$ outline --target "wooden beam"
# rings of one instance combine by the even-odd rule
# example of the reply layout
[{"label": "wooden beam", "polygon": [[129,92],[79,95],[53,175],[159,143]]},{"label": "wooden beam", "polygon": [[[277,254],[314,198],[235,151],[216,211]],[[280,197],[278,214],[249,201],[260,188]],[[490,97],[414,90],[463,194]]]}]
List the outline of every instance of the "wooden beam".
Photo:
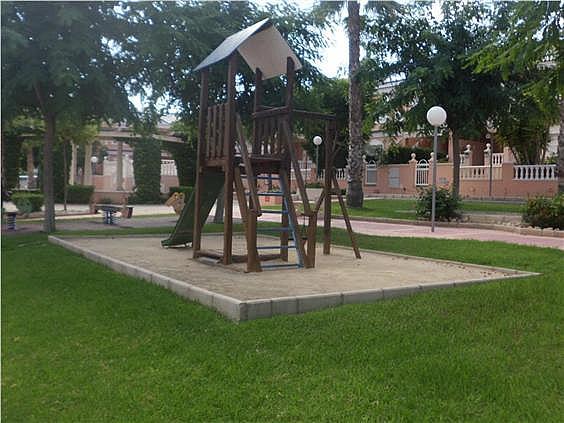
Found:
[{"label": "wooden beam", "polygon": [[236,117],[235,104],[236,89],[237,57],[237,52],[234,52],[229,58],[228,64],[227,81],[227,108],[225,118],[224,145],[225,168],[224,207],[224,232],[223,255],[223,265],[231,264],[232,260],[233,230],[233,197],[234,161],[235,121]]},{"label": "wooden beam", "polygon": [[200,224],[201,218],[201,201],[203,185],[203,168],[205,160],[205,145],[204,145],[206,134],[206,117],[208,105],[208,83],[209,71],[206,67],[201,73],[200,104],[198,130],[197,160],[196,173],[196,180],[194,196],[194,208],[193,245],[193,256],[196,257],[198,252],[201,248],[201,239],[202,225]]},{"label": "wooden beam", "polygon": [[299,255],[302,257],[304,266],[306,268],[310,268],[312,267],[307,256],[305,252],[304,245],[301,239],[298,228],[298,221],[293,202],[287,182],[289,179],[289,175],[285,169],[280,169],[280,182],[282,186],[282,190],[285,194],[284,198],[285,198],[287,203],[288,209],[288,217],[291,223],[296,229],[296,235],[300,238],[294,240]]},{"label": "wooden beam", "polygon": [[[253,112],[256,113],[261,109],[262,98],[263,96],[262,75],[262,71],[258,68],[256,68],[255,73],[255,82],[254,103]],[[253,136],[252,143],[253,141],[252,152],[254,154],[258,154],[260,147],[260,135],[258,132],[258,122],[253,118]]]},{"label": "wooden beam", "polygon": [[331,160],[333,151],[333,141],[329,123],[326,123],[325,128],[325,147],[324,151],[325,155],[325,165],[324,186],[325,190],[324,207],[324,220],[323,233],[324,237],[323,252],[324,255],[329,255],[331,247],[331,202],[332,198],[331,187],[332,180],[331,176],[333,172],[333,164]]},{"label": "wooden beam", "polygon": [[335,173],[332,176],[333,181],[333,185],[337,194],[338,199],[343,217],[345,221],[347,231],[349,235],[351,241],[351,245],[354,251],[356,259],[360,259],[361,257],[360,252],[357,244],[355,235],[352,228],[347,208],[344,200],[341,194],[337,179]]},{"label": "wooden beam", "polygon": [[251,194],[252,203],[251,208],[256,212],[257,216],[261,216],[262,213],[256,187],[256,182],[254,178],[254,173],[250,157],[248,153],[246,140],[244,135],[243,130],[241,119],[237,113],[236,120],[236,124],[237,136],[245,169],[248,187]]}]

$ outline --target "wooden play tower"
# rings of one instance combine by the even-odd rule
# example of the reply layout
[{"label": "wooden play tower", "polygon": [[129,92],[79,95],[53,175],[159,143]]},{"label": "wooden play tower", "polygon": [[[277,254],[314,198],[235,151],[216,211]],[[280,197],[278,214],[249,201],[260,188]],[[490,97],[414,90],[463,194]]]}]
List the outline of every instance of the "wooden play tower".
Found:
[{"label": "wooden play tower", "polygon": [[[356,257],[360,258],[344,202],[333,171],[333,162],[335,154],[336,128],[335,116],[326,114],[297,110],[293,106],[293,91],[296,71],[301,68],[301,63],[275,27],[265,19],[225,39],[195,70],[201,72],[201,85],[197,156],[197,172],[194,199],[193,239],[192,244],[194,258],[210,257],[226,265],[236,262],[246,262],[248,272],[258,272],[268,268],[300,267],[311,268],[315,266],[317,216],[323,203],[323,254],[330,254],[331,236],[331,202],[333,194],[338,197]],[[325,172],[323,193],[314,205],[310,204],[296,154],[293,128],[299,119],[322,121],[324,125]],[[211,182],[224,187],[224,227],[222,252],[206,250],[202,245],[202,229],[209,210],[203,202]],[[236,106],[236,77],[240,55],[255,73],[254,110],[252,117],[252,136],[248,144]],[[223,61],[228,61],[226,102],[210,105],[209,78],[209,67]],[[282,75],[286,76],[285,99],[283,106],[273,107],[262,104],[262,81]],[[234,192],[237,197],[244,228],[247,252],[239,255],[233,254],[233,218]],[[258,187],[263,180],[278,186],[279,190],[267,194],[283,197],[281,210],[261,209],[260,196],[265,194]],[[292,171],[303,206],[301,215],[304,219],[304,227],[300,229],[295,205],[290,191]],[[265,213],[280,214],[280,225],[258,226],[258,220]],[[257,234],[264,231],[280,240],[276,245],[257,245]],[[288,249],[296,251],[296,263],[288,263]]]}]

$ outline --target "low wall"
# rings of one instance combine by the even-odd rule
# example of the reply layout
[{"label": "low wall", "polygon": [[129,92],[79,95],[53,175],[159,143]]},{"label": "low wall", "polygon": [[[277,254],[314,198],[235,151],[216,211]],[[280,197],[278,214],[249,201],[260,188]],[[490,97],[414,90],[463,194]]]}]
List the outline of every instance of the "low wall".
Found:
[{"label": "low wall", "polygon": [[125,191],[95,191],[91,198],[91,202],[95,204],[98,203],[98,204],[102,202],[101,200],[110,200],[112,204],[122,204],[126,203],[128,196],[131,195],[131,192]]}]

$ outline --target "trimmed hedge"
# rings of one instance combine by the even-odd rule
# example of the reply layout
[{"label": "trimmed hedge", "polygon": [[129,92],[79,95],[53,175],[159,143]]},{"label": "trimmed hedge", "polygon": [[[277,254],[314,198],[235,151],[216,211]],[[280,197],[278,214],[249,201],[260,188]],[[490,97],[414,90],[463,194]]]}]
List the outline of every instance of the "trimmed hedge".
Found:
[{"label": "trimmed hedge", "polygon": [[20,214],[27,214],[35,212],[40,211],[43,204],[43,194],[39,193],[25,192],[17,192],[11,195],[12,202],[14,203]]},{"label": "trimmed hedge", "polygon": [[67,202],[73,204],[89,204],[94,190],[94,186],[90,185],[70,185],[66,188],[68,189],[67,196]]},{"label": "trimmed hedge", "polygon": [[523,221],[534,227],[547,228],[564,229],[564,194],[559,194],[553,198],[539,197],[528,200],[523,215]]},{"label": "trimmed hedge", "polygon": [[[460,207],[461,205],[459,197],[452,194],[450,190],[443,188],[438,188],[436,194],[436,204],[435,217],[437,221],[449,221],[461,218]],[[419,190],[419,196],[416,203],[416,216],[429,220],[431,219],[432,205],[432,188]]]}]

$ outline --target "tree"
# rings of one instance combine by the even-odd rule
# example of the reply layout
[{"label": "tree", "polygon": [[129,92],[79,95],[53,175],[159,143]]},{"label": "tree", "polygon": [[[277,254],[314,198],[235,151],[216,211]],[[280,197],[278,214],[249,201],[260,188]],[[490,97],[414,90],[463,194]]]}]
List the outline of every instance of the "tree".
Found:
[{"label": "tree", "polygon": [[385,128],[391,133],[406,130],[412,132],[429,133],[431,129],[426,120],[426,111],[434,105],[441,105],[447,112],[447,125],[452,137],[453,149],[453,172],[452,191],[457,196],[459,191],[460,155],[460,141],[462,137],[480,136],[486,126],[486,122],[495,112],[501,97],[501,75],[497,72],[477,74],[467,64],[467,58],[488,43],[490,11],[483,5],[476,3],[443,2],[441,20],[433,19],[430,4],[420,4],[404,9],[402,14],[382,14],[368,23],[366,46],[367,58],[366,67],[374,80],[395,77],[401,79],[394,91],[388,96],[380,98],[376,114],[388,116]]},{"label": "tree", "polygon": [[472,61],[478,72],[488,72],[501,69],[504,79],[509,80],[518,74],[531,73],[535,76],[524,88],[524,93],[536,101],[539,108],[549,114],[558,110],[560,121],[560,129],[558,139],[558,159],[559,193],[564,192],[564,85],[562,79],[564,62],[560,56],[562,51],[562,9],[560,1],[532,1],[528,2],[506,2],[498,4],[493,40],[472,56]]},{"label": "tree", "polygon": [[[348,170],[347,205],[351,207],[363,207],[363,163],[364,141],[362,134],[362,116],[363,104],[361,90],[360,57],[360,43],[361,27],[360,6],[358,1],[321,1],[312,13],[317,17],[318,25],[324,27],[329,23],[328,18],[338,16],[346,3],[348,16],[346,22],[349,41],[349,61],[348,68],[349,90],[349,135]],[[400,8],[396,2],[388,2],[368,1],[366,9],[374,14],[385,13],[392,15],[396,13]]]},{"label": "tree", "polygon": [[129,102],[126,87],[129,81],[126,71],[131,70],[132,65],[122,47],[127,36],[128,28],[120,17],[115,3],[107,2],[1,2],[2,30],[2,108],[7,107],[37,111],[42,117],[45,127],[45,136],[43,148],[43,189],[45,206],[44,231],[49,232],[55,231],[53,172],[53,148],[55,143],[57,122],[62,115],[71,113],[82,118],[114,118],[118,120],[130,115],[132,108]]},{"label": "tree", "polygon": [[[123,4],[123,15],[135,29],[135,34],[128,39],[126,48],[133,60],[143,61],[144,65],[131,83],[132,90],[141,93],[149,103],[179,106],[182,120],[197,127],[200,77],[192,70],[228,36],[264,18],[270,18],[302,62],[303,67],[298,74],[297,87],[304,87],[316,79],[319,71],[310,63],[317,58],[317,51],[323,40],[310,15],[294,5],[288,4],[269,5],[267,9],[261,9],[251,2],[205,2],[201,3],[185,2],[131,2]],[[252,111],[253,97],[254,71],[241,65],[237,97],[238,109],[245,121]],[[218,102],[222,102],[226,95],[225,79],[226,63],[220,63],[210,69],[210,96]],[[274,78],[265,82],[263,98],[269,104],[281,103],[283,97],[283,78]]]}]

